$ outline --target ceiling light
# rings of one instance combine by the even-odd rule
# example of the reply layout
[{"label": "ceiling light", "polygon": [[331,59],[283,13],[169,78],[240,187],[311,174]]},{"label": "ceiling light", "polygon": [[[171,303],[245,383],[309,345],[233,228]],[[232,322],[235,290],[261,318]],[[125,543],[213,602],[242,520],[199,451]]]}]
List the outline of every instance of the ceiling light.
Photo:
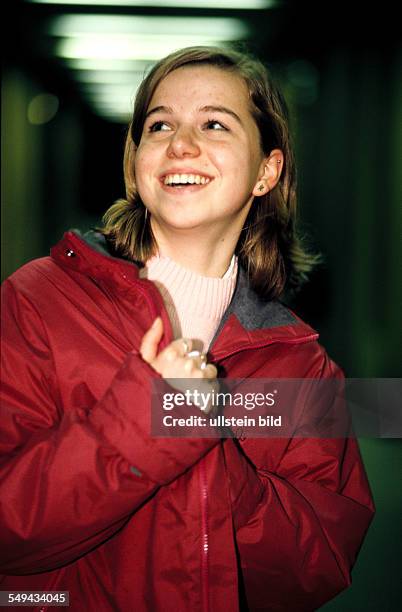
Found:
[{"label": "ceiling light", "polygon": [[149,15],[62,14],[51,19],[47,26],[47,34],[56,38],[54,48],[55,55],[63,59],[67,66],[73,70],[73,75],[84,97],[97,114],[105,116],[106,110],[119,116],[119,121],[127,121],[132,111],[134,97],[139,85],[149,70],[156,61],[172,52],[184,47],[210,45],[226,46],[229,42],[247,39],[250,34],[249,26],[242,19],[230,17],[202,17]]},{"label": "ceiling light", "polygon": [[119,0],[115,1],[107,0],[27,0],[32,3],[45,4],[58,4],[78,6],[101,6],[124,7],[142,7],[146,8],[150,7],[192,9],[192,8],[211,9],[246,9],[248,10],[274,8],[279,4],[278,0]]},{"label": "ceiling light", "polygon": [[224,39],[235,39],[249,35],[249,29],[241,19],[225,17],[198,17],[128,16],[95,14],[91,15],[66,14],[52,20],[49,27],[48,33],[52,35],[73,37],[98,34],[123,35],[131,36],[138,35],[166,35],[170,32],[172,36],[178,34],[212,36]]},{"label": "ceiling light", "polygon": [[114,72],[118,71],[127,72],[141,72],[145,73],[153,64],[153,61],[133,60],[94,59],[82,58],[77,58],[73,59],[66,59],[65,62],[68,68],[79,71],[110,71]]},{"label": "ceiling light", "polygon": [[157,36],[137,36],[133,38],[114,36],[105,37],[101,36],[95,36],[84,39],[66,39],[60,42],[57,48],[57,55],[62,58],[76,59],[80,58],[97,59],[102,59],[107,60],[112,59],[116,60],[146,58],[152,60],[156,60],[176,50],[187,46],[208,44],[213,45],[218,44],[222,42],[215,38],[206,37],[170,36],[165,37]]},{"label": "ceiling light", "polygon": [[107,61],[114,60],[156,60],[180,48],[196,45],[213,45],[244,38],[248,35],[249,31],[246,24],[239,19],[227,18],[156,17],[105,15],[64,15],[52,20],[48,30],[49,34],[61,38],[56,48],[56,53],[59,57],[69,59],[86,59]]},{"label": "ceiling light", "polygon": [[78,70],[74,72],[74,79],[80,83],[118,85],[121,84],[136,84],[142,81],[145,75],[143,71],[120,71],[98,70]]}]

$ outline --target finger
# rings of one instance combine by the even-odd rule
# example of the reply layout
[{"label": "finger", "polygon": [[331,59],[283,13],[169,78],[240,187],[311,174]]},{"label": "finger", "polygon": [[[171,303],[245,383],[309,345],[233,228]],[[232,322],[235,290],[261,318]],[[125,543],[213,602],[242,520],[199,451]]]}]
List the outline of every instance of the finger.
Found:
[{"label": "finger", "polygon": [[147,331],[144,335],[142,339],[139,351],[142,357],[147,363],[151,363],[152,360],[156,358],[159,343],[162,337],[163,333],[163,324],[162,320],[159,315],[154,321],[151,327]]},{"label": "finger", "polygon": [[180,338],[173,342],[178,349],[181,356],[185,356],[192,350],[193,340],[190,338]]},{"label": "finger", "polygon": [[202,355],[195,357],[185,356],[186,361],[184,367],[187,373],[192,375],[196,374],[197,378],[208,378],[208,379],[217,377],[217,368],[212,364],[207,364],[204,357]]},{"label": "finger", "polygon": [[179,357],[185,357],[187,350],[191,350],[192,344],[192,340],[188,338],[179,338],[179,339],[172,341],[164,350],[159,353],[158,357],[161,360],[173,361]]},{"label": "finger", "polygon": [[197,368],[197,363],[196,365],[195,360],[187,357],[186,359],[185,357],[184,369],[187,375],[188,374],[189,374]]},{"label": "finger", "polygon": [[217,377],[217,367],[212,364],[207,364],[205,368],[202,371],[203,374],[205,378],[207,378],[212,379]]},{"label": "finger", "polygon": [[[162,376],[165,378],[170,378],[185,379],[193,376],[193,372],[190,373],[186,368],[187,367],[187,360],[183,357],[179,357],[176,353],[174,360],[169,362],[165,362],[162,368]],[[158,360],[161,358],[158,356]]]}]

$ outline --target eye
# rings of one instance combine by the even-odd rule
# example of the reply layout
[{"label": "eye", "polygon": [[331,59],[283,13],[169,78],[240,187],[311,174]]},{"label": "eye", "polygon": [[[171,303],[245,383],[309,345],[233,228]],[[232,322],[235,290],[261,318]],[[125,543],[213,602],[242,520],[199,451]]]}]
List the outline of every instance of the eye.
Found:
[{"label": "eye", "polygon": [[148,131],[151,132],[166,131],[170,130],[170,128],[165,122],[161,121],[157,121],[155,122],[149,126]]},{"label": "eye", "polygon": [[227,128],[220,122],[216,120],[209,120],[203,125],[209,129],[216,131],[228,131],[228,128]]}]

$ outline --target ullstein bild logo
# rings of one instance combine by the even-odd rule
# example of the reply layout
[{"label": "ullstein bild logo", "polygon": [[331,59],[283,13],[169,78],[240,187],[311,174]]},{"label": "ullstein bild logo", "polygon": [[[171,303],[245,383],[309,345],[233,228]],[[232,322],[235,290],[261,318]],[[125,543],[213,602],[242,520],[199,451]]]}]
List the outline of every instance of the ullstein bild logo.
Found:
[{"label": "ullstein bild logo", "polygon": [[402,420],[399,404],[402,389],[400,379],[218,379],[214,381],[187,379],[153,380],[151,407],[151,435],[158,437],[315,437],[321,438],[344,437],[402,437]]},{"label": "ullstein bild logo", "polygon": [[223,415],[219,415],[214,417],[208,417],[208,418],[195,415],[192,415],[186,418],[174,417],[171,415],[167,415],[163,417],[163,425],[167,427],[241,427],[270,427],[281,427],[282,423],[282,415],[275,417],[271,415],[264,417],[259,415],[257,420],[254,418],[246,416],[244,417],[227,417]]}]

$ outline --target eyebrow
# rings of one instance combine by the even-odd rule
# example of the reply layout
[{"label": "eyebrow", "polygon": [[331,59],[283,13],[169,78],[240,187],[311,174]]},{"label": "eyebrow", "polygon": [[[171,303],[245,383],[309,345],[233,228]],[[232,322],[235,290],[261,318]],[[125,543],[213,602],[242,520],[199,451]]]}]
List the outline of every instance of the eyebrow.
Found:
[{"label": "eyebrow", "polygon": [[[224,106],[207,105],[200,108],[198,111],[207,113],[211,112],[215,112],[227,114],[232,117],[243,127],[243,123],[239,116],[232,110]],[[173,114],[174,110],[170,107],[164,106],[158,106],[153,108],[146,113],[145,120],[151,115],[156,113],[160,113]]]},{"label": "eyebrow", "polygon": [[208,105],[198,109],[202,112],[215,112],[227,114],[234,118],[242,127],[243,123],[240,118],[235,112],[228,108],[224,106],[214,106]]},{"label": "eyebrow", "polygon": [[174,114],[173,113],[173,109],[169,107],[165,106],[157,106],[147,112],[145,116],[145,120],[150,116],[153,114],[161,112],[160,113]]}]

